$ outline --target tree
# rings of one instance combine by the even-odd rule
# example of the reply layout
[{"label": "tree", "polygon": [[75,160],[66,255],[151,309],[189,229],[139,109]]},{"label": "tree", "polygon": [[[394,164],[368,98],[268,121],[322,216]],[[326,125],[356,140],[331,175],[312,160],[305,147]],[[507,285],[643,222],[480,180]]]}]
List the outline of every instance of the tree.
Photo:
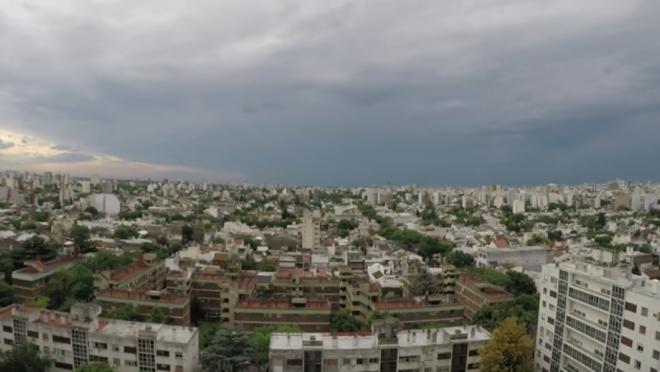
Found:
[{"label": "tree", "polygon": [[93,274],[88,268],[83,265],[77,265],[69,269],[56,272],[51,278],[46,286],[45,293],[49,301],[47,306],[52,309],[68,310],[72,302],[82,301],[86,302],[91,300],[94,293],[93,278]]},{"label": "tree", "polygon": [[24,260],[30,260],[38,258],[47,261],[52,259],[57,256],[57,249],[53,245],[46,242],[45,239],[38,235],[34,235],[29,239],[23,242],[20,247],[21,251],[16,253],[19,255],[22,255]]},{"label": "tree", "polygon": [[519,324],[512,318],[507,318],[493,331],[490,339],[482,349],[480,353],[481,357],[480,364],[482,372],[533,372],[533,356],[534,346],[532,340],[525,334],[525,327]]},{"label": "tree", "polygon": [[429,294],[433,294],[438,292],[440,288],[439,282],[431,275],[427,271],[423,271],[417,275],[411,284],[411,291],[414,296],[421,296]]},{"label": "tree", "polygon": [[194,241],[200,244],[204,242],[205,230],[203,225],[202,224],[198,224],[194,226],[192,236],[191,236]]},{"label": "tree", "polygon": [[[10,284],[12,283],[12,272],[19,267],[20,262],[16,262],[16,267],[15,262],[12,258],[12,254],[3,254],[0,258],[0,273],[4,274],[4,278],[7,283]],[[15,251],[11,253],[17,253]]]},{"label": "tree", "polygon": [[146,317],[138,312],[137,307],[129,305],[125,304],[127,305],[122,305],[112,310],[109,314],[109,318],[117,319],[142,322],[146,320]]},{"label": "tree", "polygon": [[150,321],[154,323],[167,323],[167,317],[165,317],[162,311],[158,308],[153,308],[150,314]]},{"label": "tree", "polygon": [[137,238],[139,236],[139,232],[136,227],[124,225],[121,225],[117,227],[113,233],[113,238],[118,239],[124,240],[133,238]]},{"label": "tree", "polygon": [[85,253],[96,250],[95,246],[94,246],[90,240],[91,235],[90,231],[86,226],[75,224],[72,228],[70,233],[71,237],[76,245],[80,250],[81,253]]},{"label": "tree", "polygon": [[294,326],[285,325],[276,327],[268,326],[255,328],[251,333],[249,337],[250,342],[255,350],[257,363],[261,365],[265,364],[268,360],[268,355],[271,337],[272,333],[294,333],[301,332],[301,329]]},{"label": "tree", "polygon": [[186,244],[193,241],[193,236],[194,230],[192,226],[188,225],[183,225],[181,229],[182,243]]},{"label": "tree", "polygon": [[94,362],[95,363],[90,363],[75,369],[74,372],[113,372],[114,370],[107,364],[106,363]]},{"label": "tree", "polygon": [[257,268],[259,271],[272,272],[276,271],[277,269],[277,264],[275,261],[265,258],[263,259],[257,263]]},{"label": "tree", "polygon": [[563,234],[561,230],[552,230],[554,231],[550,231],[546,234],[548,235],[548,239],[554,242],[559,241],[561,241],[563,237]]},{"label": "tree", "polygon": [[363,324],[353,317],[350,313],[345,310],[339,310],[331,312],[331,330],[334,332],[353,332],[362,330],[364,328],[364,324]]},{"label": "tree", "polygon": [[0,371],[25,372],[46,372],[48,369],[51,363],[50,359],[41,356],[37,345],[31,344],[21,344],[19,345],[15,345],[11,350],[0,352]]},{"label": "tree", "polygon": [[95,207],[91,206],[85,209],[85,212],[89,214],[93,217],[94,217],[98,216],[99,212],[98,211]]},{"label": "tree", "polygon": [[200,361],[205,370],[211,372],[235,372],[244,370],[256,361],[256,353],[246,334],[239,331],[224,329],[220,329],[214,336],[210,343],[200,354]]},{"label": "tree", "polygon": [[513,271],[509,271],[506,273],[508,280],[505,286],[506,290],[516,296],[520,294],[536,294],[536,287],[535,283],[533,279],[527,275],[523,273]]},{"label": "tree", "polygon": [[241,261],[241,269],[244,270],[253,270],[257,269],[257,264],[253,257],[251,256],[247,256],[246,258]]},{"label": "tree", "polygon": [[0,307],[1,307],[7,306],[13,303],[13,287],[4,282],[0,282]]},{"label": "tree", "polygon": [[542,245],[545,243],[545,239],[542,236],[535,234],[527,241],[527,245],[530,246],[535,246]]},{"label": "tree", "polygon": [[447,259],[449,263],[459,268],[474,266],[475,261],[472,255],[456,250],[451,252],[447,255]]},{"label": "tree", "polygon": [[641,271],[639,266],[636,264],[635,263],[632,269],[632,274],[639,275],[641,275]]}]

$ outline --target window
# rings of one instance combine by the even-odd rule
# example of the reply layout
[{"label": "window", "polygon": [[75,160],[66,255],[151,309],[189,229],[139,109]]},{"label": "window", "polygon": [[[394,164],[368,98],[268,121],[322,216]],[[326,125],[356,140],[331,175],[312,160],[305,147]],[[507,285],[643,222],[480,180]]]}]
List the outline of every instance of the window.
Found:
[{"label": "window", "polygon": [[655,338],[656,340],[660,341],[660,332],[658,331],[656,331]]},{"label": "window", "polygon": [[71,343],[70,338],[61,336],[53,335],[52,340],[53,338],[53,342],[60,343],[69,344]]},{"label": "window", "polygon": [[643,335],[645,335],[646,331],[646,327],[642,325],[640,325],[639,328],[639,333]]},{"label": "window", "polygon": [[121,366],[120,365],[120,359],[116,358],[113,358],[113,365],[117,367]]},{"label": "window", "polygon": [[647,315],[648,317],[648,308],[644,307],[642,307],[641,310],[641,315],[646,317]]},{"label": "window", "polygon": [[637,370],[641,369],[641,362],[637,360],[636,361],[635,359],[634,364],[635,369],[639,369]]},{"label": "window", "polygon": [[621,336],[621,343],[629,347],[632,347],[632,340],[624,336]]},{"label": "window", "polygon": [[637,346],[637,350],[640,352],[643,352],[644,350],[644,346],[642,344],[638,344]]},{"label": "window", "polygon": [[446,360],[451,358],[451,353],[449,352],[445,352],[447,353],[439,353],[438,356],[437,360]]},{"label": "window", "polygon": [[157,364],[156,367],[157,370],[164,371],[170,371],[170,366],[165,364]]},{"label": "window", "polygon": [[157,350],[157,355],[163,357],[168,357],[170,356],[170,352],[166,350]]},{"label": "window", "polygon": [[626,302],[625,307],[626,310],[631,312],[636,313],[637,309],[637,305],[632,303]]},{"label": "window", "polygon": [[8,326],[3,326],[2,328],[4,332],[10,333],[14,332],[13,331],[12,327]]},{"label": "window", "polygon": [[73,370],[73,365],[65,363],[55,361],[54,364],[55,367],[61,369],[69,370]]},{"label": "window", "polygon": [[471,356],[478,356],[479,354],[479,349],[473,349],[471,350],[470,350],[468,355]]},{"label": "window", "polygon": [[94,345],[95,348],[99,349],[106,350],[108,347],[107,343],[103,343],[95,342]]},{"label": "window", "polygon": [[136,354],[137,352],[137,351],[136,347],[132,347],[126,346],[124,348],[124,353]]},{"label": "window", "polygon": [[290,366],[302,366],[302,359],[288,359],[287,361],[287,365]]},{"label": "window", "polygon": [[137,366],[137,362],[135,361],[130,360],[126,360],[125,363],[126,366],[134,367]]},{"label": "window", "polygon": [[623,361],[624,363],[629,364],[630,362],[630,357],[623,353],[619,353],[619,360]]},{"label": "window", "polygon": [[175,352],[175,357],[178,358],[183,358],[183,356],[182,352]]},{"label": "window", "polygon": [[13,344],[13,340],[11,339],[6,339],[6,338],[2,341],[4,341],[4,344],[8,345],[12,345]]},{"label": "window", "polygon": [[37,338],[39,337],[39,333],[35,331],[32,331],[28,330],[27,333],[28,336],[33,338]]},{"label": "window", "polygon": [[49,339],[49,335],[47,333],[43,333],[42,335],[42,339],[45,341],[48,341]]},{"label": "window", "polygon": [[652,355],[653,359],[660,360],[660,351],[654,349]]},{"label": "window", "polygon": [[624,318],[623,322],[623,326],[631,330],[634,330],[635,328],[635,323],[625,319]]}]

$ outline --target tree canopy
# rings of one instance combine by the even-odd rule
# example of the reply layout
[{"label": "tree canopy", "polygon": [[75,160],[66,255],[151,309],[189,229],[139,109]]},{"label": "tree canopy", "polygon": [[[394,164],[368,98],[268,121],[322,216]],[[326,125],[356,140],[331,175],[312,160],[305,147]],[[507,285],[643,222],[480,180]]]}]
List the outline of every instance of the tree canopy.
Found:
[{"label": "tree canopy", "polygon": [[424,270],[415,277],[411,284],[411,293],[415,296],[422,296],[428,294],[433,294],[437,293],[440,289],[440,284],[437,279]]},{"label": "tree canopy", "polygon": [[526,335],[524,327],[516,322],[513,318],[507,318],[493,331],[490,339],[482,349],[480,353],[481,357],[480,364],[482,372],[533,372],[533,359],[534,345],[531,339]]},{"label": "tree canopy", "polygon": [[475,262],[474,258],[472,255],[456,250],[454,250],[447,255],[447,259],[449,263],[459,268],[463,268],[467,267],[474,266]]},{"label": "tree canopy", "polygon": [[0,371],[23,372],[46,372],[48,369],[51,363],[50,359],[41,356],[37,345],[31,344],[21,344],[19,345],[15,345],[10,351],[0,351]]},{"label": "tree canopy", "polygon": [[256,352],[256,360],[258,364],[262,365],[268,362],[268,355],[271,337],[272,333],[292,333],[301,332],[300,328],[293,326],[284,325],[275,327],[269,326],[255,328],[251,333],[249,337],[249,340]]},{"label": "tree canopy", "polygon": [[201,351],[200,356],[201,363],[205,370],[211,372],[236,372],[244,370],[249,366],[257,362],[257,356],[256,351],[246,334],[241,331],[224,329],[220,328],[215,334],[208,346]]},{"label": "tree canopy", "polygon": [[331,312],[331,323],[330,327],[333,332],[353,332],[362,330],[366,326],[351,315],[348,311],[344,310],[339,310]]}]

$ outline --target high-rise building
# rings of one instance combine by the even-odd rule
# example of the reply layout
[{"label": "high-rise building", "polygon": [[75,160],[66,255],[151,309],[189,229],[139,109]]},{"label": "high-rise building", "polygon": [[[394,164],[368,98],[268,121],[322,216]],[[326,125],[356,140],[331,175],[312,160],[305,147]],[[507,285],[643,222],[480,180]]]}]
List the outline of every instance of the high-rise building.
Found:
[{"label": "high-rise building", "polygon": [[320,213],[318,210],[312,211],[307,209],[303,212],[302,231],[302,249],[314,249],[320,247]]},{"label": "high-rise building", "polygon": [[575,371],[644,371],[655,372],[660,370],[660,282],[643,277],[630,275],[630,268],[602,266],[578,262],[550,264],[543,266],[539,289],[540,299],[536,346],[535,370],[544,372]]}]

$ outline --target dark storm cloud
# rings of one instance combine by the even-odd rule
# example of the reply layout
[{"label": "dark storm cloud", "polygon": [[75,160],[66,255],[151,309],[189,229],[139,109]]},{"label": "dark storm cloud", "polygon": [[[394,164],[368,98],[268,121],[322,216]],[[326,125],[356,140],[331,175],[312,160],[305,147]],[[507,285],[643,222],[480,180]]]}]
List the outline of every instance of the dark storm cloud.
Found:
[{"label": "dark storm cloud", "polygon": [[450,184],[576,182],[622,177],[644,180],[658,176],[660,166],[644,159],[660,157],[660,114],[654,109],[660,102],[659,4],[654,1],[582,0],[543,1],[500,0],[483,3],[456,1],[346,1],[336,2],[202,2],[194,7],[172,1],[96,3],[77,0],[28,8],[12,5],[0,13],[0,52],[14,57],[0,60],[0,123],[62,143],[78,146],[133,161],[193,167],[214,172],[244,173],[249,181],[313,184],[362,184],[387,183]]}]

